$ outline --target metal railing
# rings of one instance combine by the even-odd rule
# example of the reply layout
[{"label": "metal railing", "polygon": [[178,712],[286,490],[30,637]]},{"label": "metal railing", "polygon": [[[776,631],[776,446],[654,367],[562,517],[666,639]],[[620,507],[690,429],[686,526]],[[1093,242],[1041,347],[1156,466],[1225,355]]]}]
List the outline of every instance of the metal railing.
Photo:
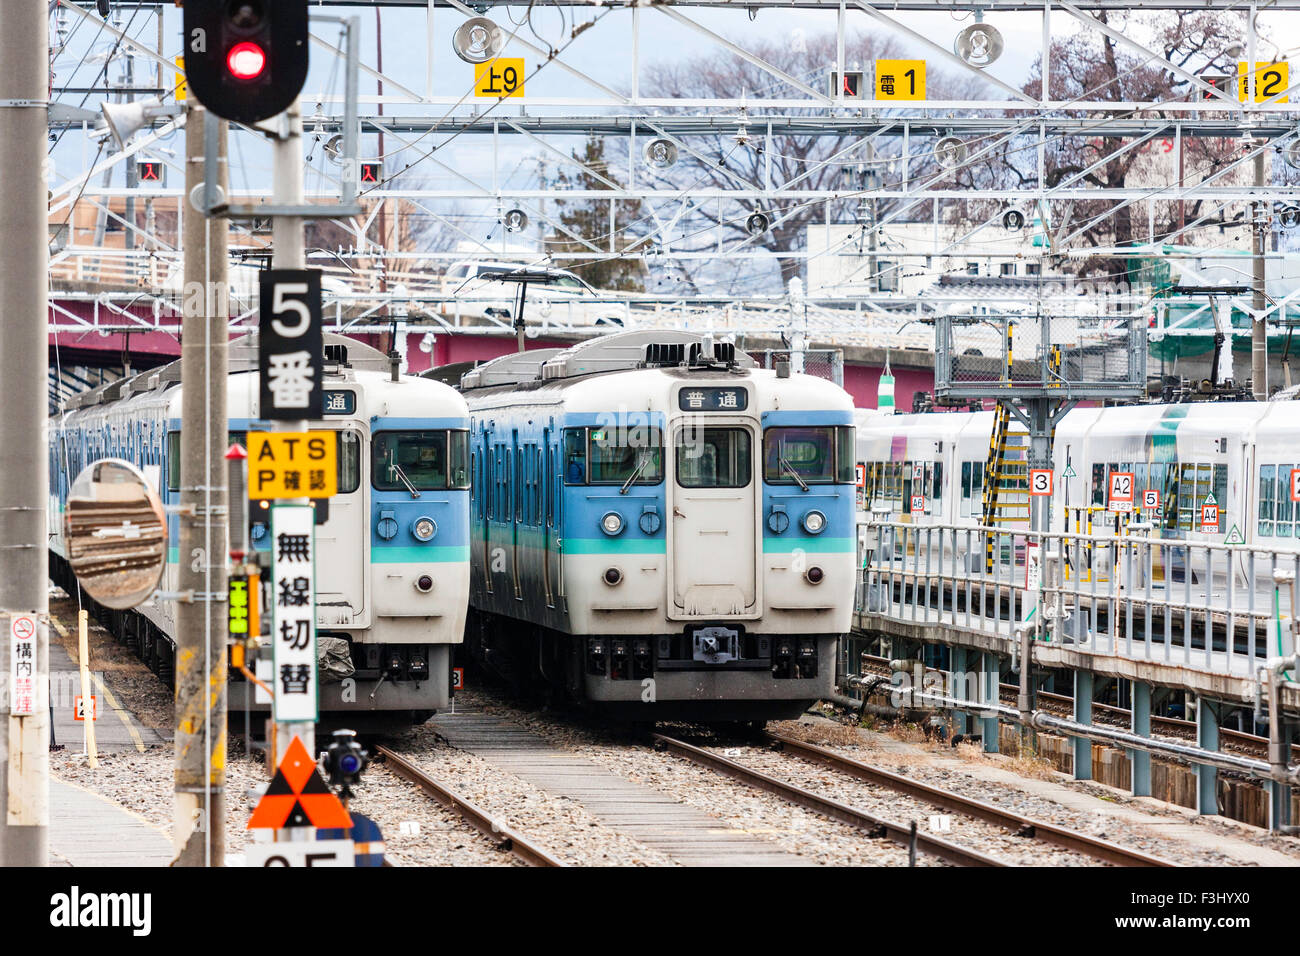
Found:
[{"label": "metal railing", "polygon": [[[1036,639],[1098,654],[1156,662],[1252,679],[1262,660],[1293,655],[1300,550],[1164,538],[1159,530],[1138,523],[1116,533],[1036,532],[970,525],[912,524],[876,515],[861,528],[862,573],[858,593],[858,612],[900,622],[975,631],[1014,640],[1024,626],[1033,627]],[[986,546],[992,541],[993,562],[986,565]]]}]

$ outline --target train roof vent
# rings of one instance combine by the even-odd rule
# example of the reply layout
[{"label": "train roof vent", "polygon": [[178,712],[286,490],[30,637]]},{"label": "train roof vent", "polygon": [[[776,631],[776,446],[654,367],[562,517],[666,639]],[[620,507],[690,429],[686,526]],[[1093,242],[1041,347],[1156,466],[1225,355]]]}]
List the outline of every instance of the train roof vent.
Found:
[{"label": "train roof vent", "polygon": [[[323,332],[323,339],[326,364],[338,364],[331,356],[337,356],[341,353],[347,367],[367,371],[387,373],[389,369],[389,360],[384,354],[360,341],[332,332]],[[230,342],[229,371],[233,373],[255,371],[259,368],[258,343],[258,334],[255,330]]]},{"label": "train roof vent", "polygon": [[323,355],[325,364],[345,367],[349,367],[348,360],[349,351],[347,345],[340,343],[332,343],[324,346]]},{"label": "train roof vent", "polygon": [[654,342],[646,346],[645,363],[646,367],[674,367],[685,364],[686,357],[685,347],[683,343],[666,343]]},{"label": "train roof vent", "polygon": [[[675,330],[629,330],[598,337],[569,348],[557,355],[542,367],[543,379],[565,378],[601,372],[681,364],[681,361],[667,361],[679,353],[688,361],[693,346],[702,353],[709,338],[699,333]],[[733,347],[734,362],[747,367],[754,367],[753,358]],[[663,361],[651,361],[652,354]]]},{"label": "train roof vent", "polygon": [[523,383],[538,380],[544,362],[563,351],[557,348],[548,348],[508,354],[482,364],[464,374],[460,383],[461,389],[466,389]]}]

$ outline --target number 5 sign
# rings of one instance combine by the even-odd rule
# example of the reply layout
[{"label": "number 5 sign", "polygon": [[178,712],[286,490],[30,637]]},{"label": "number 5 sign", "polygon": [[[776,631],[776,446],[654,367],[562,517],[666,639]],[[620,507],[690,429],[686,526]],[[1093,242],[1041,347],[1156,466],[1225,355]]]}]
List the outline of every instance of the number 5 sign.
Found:
[{"label": "number 5 sign", "polygon": [[1029,473],[1029,494],[1035,496],[1050,496],[1053,492],[1053,472],[1049,469],[1031,469]]},{"label": "number 5 sign", "polygon": [[319,418],[323,416],[323,343],[321,297],[321,274],[319,270],[265,270],[260,275],[259,367],[260,389],[260,419],[297,420]]}]

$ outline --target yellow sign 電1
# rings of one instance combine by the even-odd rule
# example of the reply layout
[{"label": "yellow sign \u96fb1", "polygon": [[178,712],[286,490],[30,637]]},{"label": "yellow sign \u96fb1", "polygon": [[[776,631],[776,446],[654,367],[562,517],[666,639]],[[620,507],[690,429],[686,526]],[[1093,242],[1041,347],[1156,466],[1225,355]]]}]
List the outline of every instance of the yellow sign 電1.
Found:
[{"label": "yellow sign \u96fb1", "polygon": [[[1289,89],[1289,62],[1257,62],[1255,66],[1255,103],[1270,100]],[[1244,103],[1248,98],[1249,88],[1248,65],[1246,61],[1239,61],[1237,65],[1238,77],[1238,99]],[[1282,95],[1273,102],[1289,103],[1288,95]]]},{"label": "yellow sign \u96fb1", "polygon": [[924,100],[926,96],[926,61],[920,60],[881,59],[875,61],[875,100]]},{"label": "yellow sign \u96fb1", "polygon": [[250,499],[327,498],[337,494],[337,436],[331,431],[307,432],[249,432],[247,436],[248,456],[248,494]]},{"label": "yellow sign \u96fb1", "polygon": [[478,98],[524,97],[525,65],[524,57],[518,58],[498,58],[475,65],[475,82],[474,95]]}]

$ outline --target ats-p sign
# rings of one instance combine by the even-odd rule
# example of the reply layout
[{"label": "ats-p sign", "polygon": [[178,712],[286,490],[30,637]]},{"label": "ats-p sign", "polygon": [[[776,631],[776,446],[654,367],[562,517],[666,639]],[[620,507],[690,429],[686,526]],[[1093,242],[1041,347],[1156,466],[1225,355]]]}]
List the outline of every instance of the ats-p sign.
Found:
[{"label": "ats-p sign", "polygon": [[249,432],[247,436],[248,452],[248,493],[250,499],[329,498],[337,494],[337,436],[332,430],[306,432]]}]

